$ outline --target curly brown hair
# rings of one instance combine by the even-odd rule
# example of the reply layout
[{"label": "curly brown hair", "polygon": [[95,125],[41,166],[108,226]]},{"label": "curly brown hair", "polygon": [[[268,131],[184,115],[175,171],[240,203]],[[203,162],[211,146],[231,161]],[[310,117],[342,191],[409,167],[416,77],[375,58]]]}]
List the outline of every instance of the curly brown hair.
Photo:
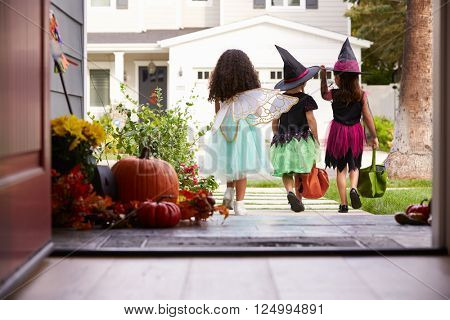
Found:
[{"label": "curly brown hair", "polygon": [[357,102],[362,100],[364,92],[361,88],[359,80],[359,74],[355,73],[345,72],[341,72],[339,73],[335,73],[335,75],[339,76],[339,90],[336,90],[335,99],[344,103],[348,104],[352,102]]},{"label": "curly brown hair", "polygon": [[225,101],[232,97],[238,93],[256,88],[260,88],[260,82],[256,71],[248,56],[243,51],[235,49],[231,49],[224,52],[220,57],[210,78],[209,87],[209,101]]}]

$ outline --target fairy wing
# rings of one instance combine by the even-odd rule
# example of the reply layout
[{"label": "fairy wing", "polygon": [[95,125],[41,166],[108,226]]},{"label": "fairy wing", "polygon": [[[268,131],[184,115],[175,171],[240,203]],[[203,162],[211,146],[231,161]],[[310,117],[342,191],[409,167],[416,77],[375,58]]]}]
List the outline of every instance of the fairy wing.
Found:
[{"label": "fairy wing", "polygon": [[277,119],[284,113],[290,110],[290,108],[298,102],[298,98],[281,94],[281,90],[276,90],[261,88],[250,90],[237,94],[229,103],[233,104],[233,117],[235,120],[244,119],[248,120],[250,124],[255,125],[271,122],[272,120]]},{"label": "fairy wing", "polygon": [[256,125],[270,122],[275,119],[277,119],[284,113],[289,111],[292,106],[298,103],[298,98],[281,94],[280,90],[267,89],[263,88],[257,88],[239,93],[232,98],[226,101],[221,103],[221,107],[216,116],[215,122],[212,129],[213,132],[217,130],[224,120],[227,113],[231,111],[234,122],[245,118],[251,125]]}]

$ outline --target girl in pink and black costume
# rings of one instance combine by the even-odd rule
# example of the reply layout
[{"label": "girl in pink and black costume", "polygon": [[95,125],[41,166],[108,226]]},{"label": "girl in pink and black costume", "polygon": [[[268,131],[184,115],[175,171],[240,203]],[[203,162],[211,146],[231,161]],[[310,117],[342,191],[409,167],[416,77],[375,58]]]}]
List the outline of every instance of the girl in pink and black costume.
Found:
[{"label": "girl in pink and black costume", "polygon": [[370,111],[368,103],[367,95],[361,88],[359,80],[360,70],[359,65],[350,44],[349,38],[344,43],[337,62],[332,70],[334,71],[335,83],[339,89],[329,90],[326,79],[326,69],[322,65],[321,76],[321,91],[323,99],[332,101],[333,117],[330,127],[326,150],[325,163],[327,167],[337,168],[337,185],[341,201],[339,208],[339,212],[344,213],[348,212],[348,206],[346,190],[346,179],[348,170],[351,184],[350,195],[351,205],[354,209],[358,209],[362,206],[360,198],[356,189],[357,187],[363,152],[364,136],[364,131],[361,122],[361,117],[369,130],[372,138],[370,145],[374,148],[378,148],[378,141],[373,117]]}]

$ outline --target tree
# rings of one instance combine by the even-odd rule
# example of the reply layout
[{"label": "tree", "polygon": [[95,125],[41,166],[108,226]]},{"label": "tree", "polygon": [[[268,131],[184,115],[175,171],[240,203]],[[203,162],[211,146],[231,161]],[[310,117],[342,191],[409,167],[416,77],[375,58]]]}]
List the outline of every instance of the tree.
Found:
[{"label": "tree", "polygon": [[350,17],[352,22],[352,35],[372,41],[373,45],[368,49],[363,50],[362,55],[362,70],[369,73],[363,75],[363,82],[369,84],[388,84],[392,82],[393,74],[394,71],[402,66],[403,45],[406,16],[406,6],[407,0],[343,0],[355,4],[347,11],[346,16]]},{"label": "tree", "polygon": [[400,88],[400,105],[395,117],[395,128],[393,148],[385,163],[390,177],[401,178],[431,178],[432,166],[432,5],[431,0],[408,0],[406,26],[403,55],[402,78]]}]

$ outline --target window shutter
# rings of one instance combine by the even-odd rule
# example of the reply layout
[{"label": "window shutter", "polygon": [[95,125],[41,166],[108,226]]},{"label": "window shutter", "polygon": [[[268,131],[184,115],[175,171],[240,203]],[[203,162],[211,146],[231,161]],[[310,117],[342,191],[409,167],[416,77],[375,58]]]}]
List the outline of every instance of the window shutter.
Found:
[{"label": "window shutter", "polygon": [[318,0],[306,0],[306,9],[318,9]]},{"label": "window shutter", "polygon": [[116,8],[119,9],[128,9],[128,0],[117,0],[116,4]]},{"label": "window shutter", "polygon": [[256,9],[265,9],[266,7],[266,0],[253,0],[253,8]]},{"label": "window shutter", "polygon": [[110,104],[110,74],[109,70],[96,69],[98,70],[90,70],[90,106],[105,106]]}]

